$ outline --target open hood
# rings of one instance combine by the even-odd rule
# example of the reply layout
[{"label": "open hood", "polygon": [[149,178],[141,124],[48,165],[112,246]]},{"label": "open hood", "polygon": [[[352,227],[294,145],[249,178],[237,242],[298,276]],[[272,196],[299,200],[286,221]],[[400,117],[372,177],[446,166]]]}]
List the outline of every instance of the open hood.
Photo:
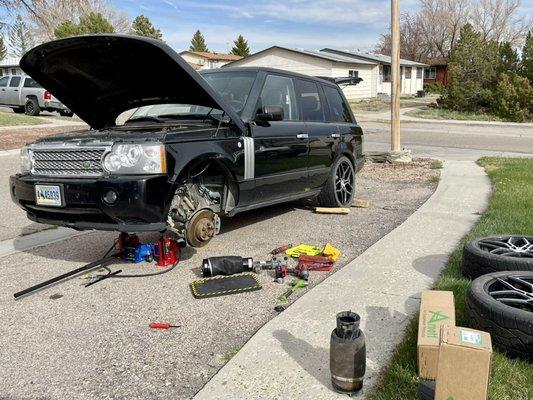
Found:
[{"label": "open hood", "polygon": [[113,126],[119,114],[127,110],[145,105],[165,103],[189,104],[216,108],[222,110],[245,133],[244,123],[231,107],[225,103],[210,85],[173,50],[161,41],[142,37],[125,35],[86,35],[57,40],[43,44],[27,52],[20,61],[21,68],[94,129],[98,129]]}]

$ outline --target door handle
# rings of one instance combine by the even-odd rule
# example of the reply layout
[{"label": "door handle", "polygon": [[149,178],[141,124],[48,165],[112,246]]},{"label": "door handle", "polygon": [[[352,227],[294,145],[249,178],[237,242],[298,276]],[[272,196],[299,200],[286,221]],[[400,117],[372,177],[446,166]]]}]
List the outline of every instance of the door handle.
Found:
[{"label": "door handle", "polygon": [[308,134],[304,133],[300,133],[296,135],[297,138],[302,140],[304,139],[308,139],[309,135],[308,137]]},{"label": "door handle", "polygon": [[342,136],[338,133],[333,133],[332,135],[331,133],[331,138],[339,138]]}]

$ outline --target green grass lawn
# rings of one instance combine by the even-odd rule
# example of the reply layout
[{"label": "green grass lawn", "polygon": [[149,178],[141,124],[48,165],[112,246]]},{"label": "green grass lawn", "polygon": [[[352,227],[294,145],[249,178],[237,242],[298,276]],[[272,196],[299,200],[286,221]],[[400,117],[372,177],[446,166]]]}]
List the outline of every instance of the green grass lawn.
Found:
[{"label": "green grass lawn", "polygon": [[0,126],[5,126],[28,125],[35,125],[46,124],[46,122],[39,118],[31,116],[28,116],[24,114],[17,114],[0,109]]},{"label": "green grass lawn", "polygon": [[408,111],[405,115],[421,118],[427,119],[450,120],[465,120],[488,121],[503,121],[505,120],[495,115],[480,113],[462,112],[451,110],[436,108],[421,108],[423,109]]},{"label": "green grass lawn", "polygon": [[[463,244],[477,236],[510,233],[533,235],[533,159],[483,158],[478,163],[485,168],[493,183],[493,193],[487,210],[481,217],[476,225],[450,257],[448,264],[435,285],[435,289],[453,291],[455,296],[457,326],[467,326],[465,313],[466,305],[466,293],[469,281],[461,275],[460,269]],[[418,400],[417,391],[419,379],[417,375],[417,354],[416,343],[417,339],[418,315],[411,323],[402,344],[396,349],[391,362],[376,393],[371,396],[370,400]],[[510,359],[495,350],[492,365],[492,378],[489,394],[489,400],[533,400],[533,364],[514,359]]]}]

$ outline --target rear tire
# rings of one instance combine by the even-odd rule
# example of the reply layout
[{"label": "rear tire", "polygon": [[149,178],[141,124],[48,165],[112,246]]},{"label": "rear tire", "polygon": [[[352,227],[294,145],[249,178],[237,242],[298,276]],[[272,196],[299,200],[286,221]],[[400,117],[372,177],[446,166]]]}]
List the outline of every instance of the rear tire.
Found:
[{"label": "rear tire", "polygon": [[63,117],[73,117],[73,112],[65,111],[59,111],[59,115]]},{"label": "rear tire", "polygon": [[37,100],[33,98],[29,98],[26,103],[25,106],[25,114],[31,116],[38,116],[40,113],[40,108]]},{"label": "rear tire", "polygon": [[355,171],[352,162],[345,156],[341,156],[332,165],[328,179],[324,185],[317,199],[322,207],[349,207],[353,201],[355,194]]}]

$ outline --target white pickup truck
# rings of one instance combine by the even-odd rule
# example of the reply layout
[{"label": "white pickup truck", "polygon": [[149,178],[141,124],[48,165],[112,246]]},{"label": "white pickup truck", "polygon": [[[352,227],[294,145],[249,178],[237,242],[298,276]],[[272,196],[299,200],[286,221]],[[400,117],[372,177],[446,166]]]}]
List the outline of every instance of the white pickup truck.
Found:
[{"label": "white pickup truck", "polygon": [[49,92],[40,86],[35,80],[28,76],[13,75],[9,75],[0,78],[0,106],[11,107],[15,113],[26,113],[27,115],[36,116],[42,111],[57,111],[62,116],[73,116],[72,112]]}]

